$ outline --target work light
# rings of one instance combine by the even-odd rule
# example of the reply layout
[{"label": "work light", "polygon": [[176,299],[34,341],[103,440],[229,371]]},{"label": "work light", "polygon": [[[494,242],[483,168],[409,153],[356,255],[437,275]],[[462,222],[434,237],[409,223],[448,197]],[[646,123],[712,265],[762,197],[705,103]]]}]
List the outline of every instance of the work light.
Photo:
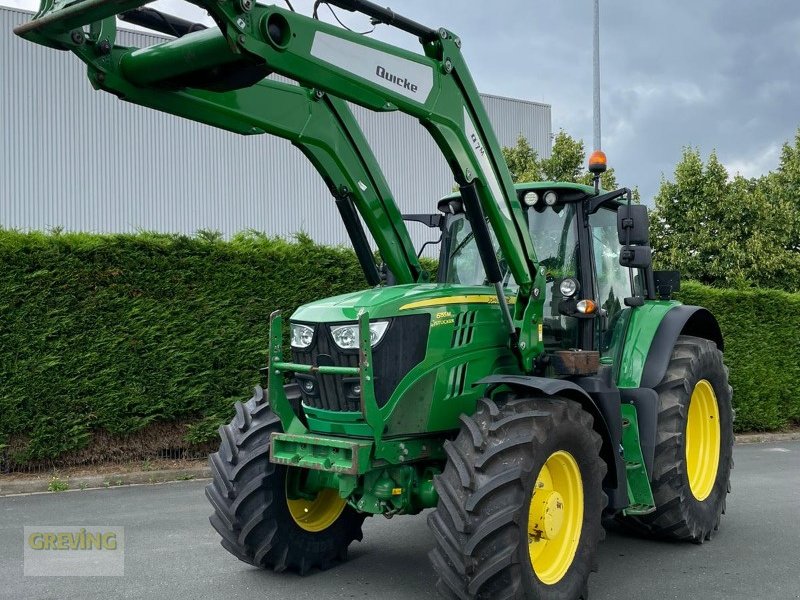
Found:
[{"label": "work light", "polygon": [[534,191],[530,191],[525,193],[523,197],[524,204],[531,207],[537,204],[539,198],[538,194]]},{"label": "work light", "polygon": [[568,298],[574,296],[578,290],[578,283],[576,279],[572,278],[564,278],[559,285],[559,290],[562,297]]}]

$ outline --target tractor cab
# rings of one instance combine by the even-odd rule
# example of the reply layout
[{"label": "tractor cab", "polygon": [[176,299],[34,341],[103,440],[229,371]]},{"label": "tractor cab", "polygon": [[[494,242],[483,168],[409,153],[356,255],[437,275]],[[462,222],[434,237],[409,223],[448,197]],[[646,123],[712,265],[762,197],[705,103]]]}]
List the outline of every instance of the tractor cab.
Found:
[{"label": "tractor cab", "polygon": [[[620,208],[627,214],[630,210],[623,194],[612,197],[589,186],[560,182],[535,182],[515,185],[539,264],[546,281],[542,333],[546,353],[567,350],[598,351],[603,362],[614,362],[615,332],[631,306],[639,305],[653,294],[647,283],[652,280],[646,232],[637,231],[633,240],[646,249],[645,259],[630,268],[622,264],[620,257],[627,245]],[[454,193],[437,203],[441,213],[442,243],[440,251],[438,281],[451,284],[488,285],[473,234],[459,195]],[[513,295],[517,286],[502,257],[499,245],[493,240],[508,293]],[[639,230],[643,219],[646,227],[646,207],[633,205]]]}]

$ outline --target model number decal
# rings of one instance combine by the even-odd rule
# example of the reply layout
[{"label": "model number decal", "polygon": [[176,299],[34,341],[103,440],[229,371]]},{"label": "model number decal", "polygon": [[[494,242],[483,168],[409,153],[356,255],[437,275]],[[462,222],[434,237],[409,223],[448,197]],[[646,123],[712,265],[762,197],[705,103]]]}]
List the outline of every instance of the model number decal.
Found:
[{"label": "model number decal", "polygon": [[464,122],[465,132],[472,145],[472,150],[484,175],[483,181],[489,188],[501,213],[503,214],[505,218],[510,219],[510,213],[501,187],[493,167],[486,153],[483,140],[480,137],[472,119],[466,107],[464,107]]}]

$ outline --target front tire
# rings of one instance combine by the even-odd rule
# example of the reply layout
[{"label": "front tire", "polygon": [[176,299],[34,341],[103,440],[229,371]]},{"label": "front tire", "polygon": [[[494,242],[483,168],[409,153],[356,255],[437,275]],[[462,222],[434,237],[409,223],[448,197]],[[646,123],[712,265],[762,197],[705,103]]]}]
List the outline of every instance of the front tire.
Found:
[{"label": "front tire", "polygon": [[222,538],[221,545],[242,561],[261,568],[272,568],[276,571],[292,570],[303,574],[313,568],[325,569],[346,558],[348,546],[355,540],[362,540],[361,526],[365,517],[348,506],[334,490],[324,490],[311,500],[287,499],[286,482],[289,468],[269,463],[269,440],[272,432],[281,431],[280,420],[270,408],[261,387],[257,387],[252,398],[246,403],[236,403],[236,415],[231,423],[220,428],[221,443],[219,451],[209,456],[213,481],[206,486],[206,495],[215,510],[209,521]]},{"label": "front tire", "polygon": [[718,528],[730,488],[730,473],[733,466],[733,412],[731,404],[732,390],[728,382],[728,372],[722,360],[722,353],[712,341],[691,336],[678,336],[665,376],[656,388],[659,397],[658,434],[653,467],[652,488],[657,509],[651,515],[622,518],[623,523],[646,536],[701,543],[709,539]]},{"label": "front tire", "polygon": [[513,398],[499,405],[490,399],[481,400],[473,417],[461,416],[462,427],[455,441],[444,444],[449,461],[436,483],[440,503],[428,520],[437,544],[430,557],[438,577],[437,588],[444,597],[464,599],[499,599],[576,600],[587,597],[587,580],[596,563],[596,547],[603,534],[600,515],[607,502],[601,486],[607,467],[599,456],[601,438],[593,429],[593,418],[574,401],[556,398]]}]

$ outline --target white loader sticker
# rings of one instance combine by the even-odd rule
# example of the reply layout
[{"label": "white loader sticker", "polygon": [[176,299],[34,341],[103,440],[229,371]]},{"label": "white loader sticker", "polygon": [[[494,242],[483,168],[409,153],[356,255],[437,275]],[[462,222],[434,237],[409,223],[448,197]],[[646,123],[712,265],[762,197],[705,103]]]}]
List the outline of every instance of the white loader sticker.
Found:
[{"label": "white loader sticker", "polygon": [[470,141],[472,149],[485,175],[485,179],[484,183],[489,187],[494,198],[502,214],[508,219],[510,219],[510,213],[501,187],[491,163],[486,153],[483,141],[477,132],[477,130],[466,107],[464,109],[464,124],[466,136]]},{"label": "white loader sticker", "polygon": [[431,66],[408,60],[371,48],[363,46],[324,32],[315,32],[310,54],[326,62],[379,85],[389,90],[424,104],[427,100],[433,86],[433,70]]}]

